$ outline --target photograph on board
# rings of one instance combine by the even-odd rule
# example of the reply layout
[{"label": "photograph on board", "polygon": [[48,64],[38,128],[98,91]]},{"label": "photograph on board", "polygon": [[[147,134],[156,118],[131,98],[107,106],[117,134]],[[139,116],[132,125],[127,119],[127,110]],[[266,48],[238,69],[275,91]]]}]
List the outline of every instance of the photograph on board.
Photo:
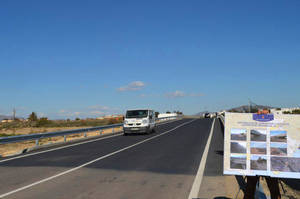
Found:
[{"label": "photograph on board", "polygon": [[271,142],[270,145],[270,150],[271,155],[282,156],[286,156],[287,154],[287,144],[285,143],[279,143]]},{"label": "photograph on board", "polygon": [[232,154],[231,153],[230,160],[230,168],[233,169],[239,169],[246,170],[246,155]]},{"label": "photograph on board", "polygon": [[251,142],[250,145],[250,150],[251,154],[261,154],[265,155],[267,152],[267,144],[264,142]]},{"label": "photograph on board", "polygon": [[262,156],[252,155],[250,161],[250,166],[251,170],[267,170],[267,158],[266,156]]},{"label": "photograph on board", "polygon": [[290,172],[300,172],[300,158],[288,158],[288,163],[290,170]]},{"label": "photograph on board", "polygon": [[290,169],[288,163],[288,158],[286,157],[271,157],[271,171],[289,172],[290,172]]},{"label": "photograph on board", "polygon": [[300,157],[300,144],[294,153],[293,151],[293,157]]},{"label": "photograph on board", "polygon": [[287,131],[270,131],[270,138],[271,142],[282,142],[287,143]]},{"label": "photograph on board", "polygon": [[247,139],[247,130],[245,129],[231,129],[231,140],[244,141],[248,140]]},{"label": "photograph on board", "polygon": [[251,141],[259,141],[266,142],[266,137],[267,131],[265,130],[254,130],[254,129],[250,131],[251,139]]},{"label": "photograph on board", "polygon": [[247,151],[246,144],[248,143],[244,142],[231,142],[231,153],[246,153]]}]

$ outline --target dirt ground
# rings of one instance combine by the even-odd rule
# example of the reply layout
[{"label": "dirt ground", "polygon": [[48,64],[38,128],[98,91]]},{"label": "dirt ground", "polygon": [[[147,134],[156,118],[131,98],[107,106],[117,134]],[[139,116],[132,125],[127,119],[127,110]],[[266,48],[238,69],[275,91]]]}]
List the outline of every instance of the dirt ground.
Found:
[{"label": "dirt ground", "polygon": [[77,129],[84,128],[90,128],[88,127],[57,127],[43,128],[39,128],[33,127],[35,128],[28,128],[10,129],[2,129],[0,130],[0,134],[7,135],[18,135],[33,134],[37,133],[52,132],[67,130]]},{"label": "dirt ground", "polygon": [[[0,156],[4,157],[18,153],[24,150],[24,149],[28,149],[34,147],[36,145],[35,141],[23,141],[25,142],[12,143],[8,144],[0,145]],[[19,129],[15,132],[11,130],[5,131],[0,131],[0,133],[8,135],[21,135],[37,133],[50,132],[68,130],[82,128],[80,127],[69,127],[71,128],[65,127],[67,128],[29,128]],[[62,136],[58,136],[60,137],[47,138],[39,140],[39,145],[51,144],[52,143],[64,142],[64,137]],[[84,137],[83,133],[79,134],[69,135],[67,137],[67,141],[79,139]],[[91,132],[87,133],[87,137],[95,136],[100,135],[100,131],[93,131],[95,132]],[[112,133],[112,129],[107,129],[103,131],[103,134],[107,134]],[[114,128],[114,131],[117,132],[122,130],[122,126],[118,128]],[[87,127],[81,127],[84,128],[89,128]]]}]

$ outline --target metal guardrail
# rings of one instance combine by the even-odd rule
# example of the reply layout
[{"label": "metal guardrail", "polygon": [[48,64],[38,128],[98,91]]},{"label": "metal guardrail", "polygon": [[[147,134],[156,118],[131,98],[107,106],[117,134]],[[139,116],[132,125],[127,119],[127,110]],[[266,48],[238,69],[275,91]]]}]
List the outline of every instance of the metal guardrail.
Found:
[{"label": "metal guardrail", "polygon": [[[24,135],[4,137],[0,138],[0,144],[4,144],[20,142],[27,141],[35,140],[36,141],[36,145],[39,145],[39,140],[41,139],[55,137],[60,136],[64,136],[64,140],[66,143],[66,136],[68,135],[84,133],[84,137],[87,137],[87,133],[90,132],[96,131],[100,131],[99,134],[102,135],[104,129],[112,129],[112,133],[114,133],[114,128],[121,127],[123,126],[123,123],[118,123],[120,124],[115,124],[102,126],[87,128],[78,129],[62,131],[53,132],[41,133]],[[173,119],[175,118],[166,117],[162,118],[157,118],[156,121],[169,119]]]},{"label": "metal guardrail", "polygon": [[217,116],[220,118],[223,124],[224,127],[225,125],[225,117],[222,115]]}]

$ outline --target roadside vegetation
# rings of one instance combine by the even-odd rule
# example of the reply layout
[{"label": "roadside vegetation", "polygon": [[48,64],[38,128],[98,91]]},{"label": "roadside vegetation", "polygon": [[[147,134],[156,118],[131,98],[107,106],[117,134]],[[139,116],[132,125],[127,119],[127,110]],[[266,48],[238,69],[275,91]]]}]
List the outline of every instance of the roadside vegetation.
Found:
[{"label": "roadside vegetation", "polygon": [[[11,122],[4,123],[0,123],[0,137],[11,136],[23,134],[29,134],[36,133],[47,132],[52,129],[53,131],[57,130],[72,129],[79,128],[100,126],[114,124],[124,122],[122,117],[113,118],[95,119],[91,118],[81,119],[77,118],[74,120],[67,119],[65,120],[50,120],[45,117],[38,118],[34,112],[29,115],[28,120],[21,120],[17,119]],[[28,133],[25,133],[25,129],[26,131]]]},{"label": "roadside vegetation", "polygon": [[287,114],[300,114],[300,109],[295,109],[297,110],[289,111],[285,111],[282,113]]}]

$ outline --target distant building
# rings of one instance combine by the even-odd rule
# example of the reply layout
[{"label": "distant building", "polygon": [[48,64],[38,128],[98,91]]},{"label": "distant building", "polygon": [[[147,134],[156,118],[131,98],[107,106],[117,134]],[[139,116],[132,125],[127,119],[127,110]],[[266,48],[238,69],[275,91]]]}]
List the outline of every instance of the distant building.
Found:
[{"label": "distant building", "polygon": [[277,108],[271,109],[270,108],[270,112],[274,114],[283,114],[285,112],[292,112],[292,111],[300,109],[300,107],[297,107],[293,108],[279,108],[275,109]]}]

